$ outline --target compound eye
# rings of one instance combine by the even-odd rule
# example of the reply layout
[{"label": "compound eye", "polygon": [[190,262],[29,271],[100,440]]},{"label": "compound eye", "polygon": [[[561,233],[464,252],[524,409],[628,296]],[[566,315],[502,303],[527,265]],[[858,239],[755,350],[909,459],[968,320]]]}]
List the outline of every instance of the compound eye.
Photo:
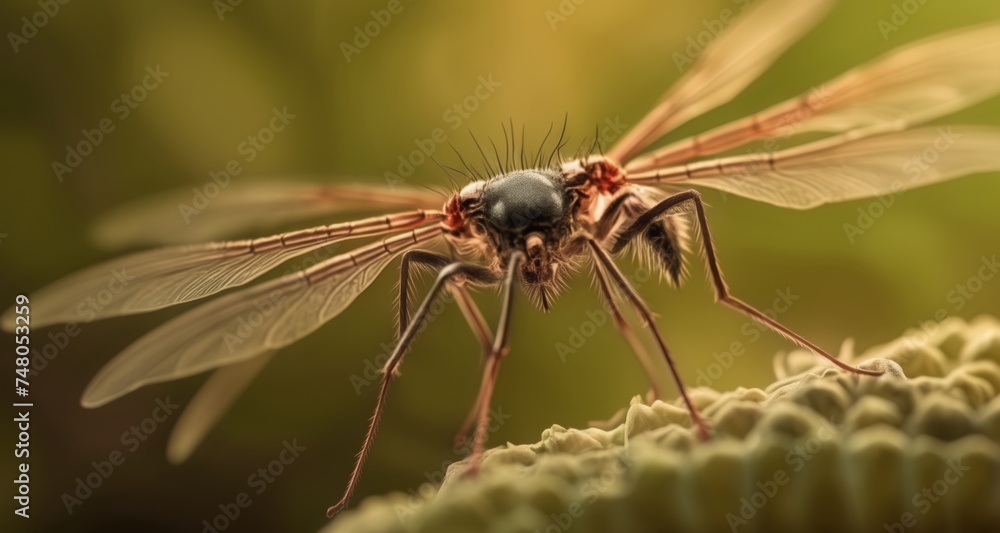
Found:
[{"label": "compound eye", "polygon": [[460,202],[460,206],[464,208],[469,208],[477,205],[482,202],[483,190],[485,183],[482,181],[476,181],[468,184],[459,191],[458,196]]}]

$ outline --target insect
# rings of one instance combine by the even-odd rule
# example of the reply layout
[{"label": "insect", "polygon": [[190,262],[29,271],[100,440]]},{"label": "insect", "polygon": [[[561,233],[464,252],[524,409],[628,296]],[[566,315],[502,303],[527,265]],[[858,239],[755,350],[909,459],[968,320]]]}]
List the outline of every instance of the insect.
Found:
[{"label": "insect", "polygon": [[[92,311],[96,319],[145,312],[199,299],[246,284],[288,260],[351,238],[385,237],[306,268],[214,299],[176,317],[136,341],[103,368],[83,392],[82,405],[98,407],[144,385],[217,369],[181,418],[167,450],[173,460],[184,460],[224,409],[273,352],[299,340],[341,313],[394,259],[400,259],[397,344],[385,366],[372,420],[343,497],[328,510],[329,517],[345,507],[356,489],[398,369],[435,300],[450,290],[487,356],[477,399],[459,434],[474,438],[469,470],[475,472],[485,442],[487,413],[501,362],[507,354],[514,295],[519,284],[537,306],[548,310],[577,267],[588,263],[617,326],[651,375],[650,361],[620,311],[626,302],[639,313],[666,361],[699,436],[706,440],[711,432],[690,400],[649,307],[616,264],[618,254],[634,247],[674,286],[683,282],[688,244],[699,248],[719,302],[749,316],[850,373],[874,376],[878,372],[850,366],[735,296],[724,281],[703,201],[696,187],[706,187],[787,208],[802,209],[918,187],[969,174],[1000,169],[1000,129],[983,127],[911,127],[979,102],[1000,92],[1000,24],[985,24],[906,45],[802,95],[705,133],[642,153],[675,127],[734,98],[819,20],[832,5],[832,0],[771,0],[748,8],[739,21],[706,47],[701,57],[631,131],[606,152],[562,159],[563,135],[552,150],[527,155],[511,129],[503,157],[494,147],[494,162],[485,156],[482,171],[467,165],[460,171],[472,180],[443,203],[431,192],[357,185],[288,185],[231,187],[206,214],[219,232],[267,221],[362,208],[393,210],[392,214],[254,239],[162,248],[121,257],[76,273],[36,292],[32,300],[36,326],[75,320],[79,304],[108,285],[109,273],[118,272],[127,280],[113,299]],[[485,286],[501,287],[501,314],[495,329],[486,324],[468,291]],[[415,310],[410,309],[413,268],[433,268],[437,278]],[[779,149],[776,141],[811,131],[829,134],[824,138]],[[932,164],[914,162],[920,153],[943,142],[949,145]],[[124,218],[134,227],[149,228],[141,209]],[[765,147],[738,155],[718,155],[756,141]],[[2,323],[11,329],[14,317],[9,310]]]}]

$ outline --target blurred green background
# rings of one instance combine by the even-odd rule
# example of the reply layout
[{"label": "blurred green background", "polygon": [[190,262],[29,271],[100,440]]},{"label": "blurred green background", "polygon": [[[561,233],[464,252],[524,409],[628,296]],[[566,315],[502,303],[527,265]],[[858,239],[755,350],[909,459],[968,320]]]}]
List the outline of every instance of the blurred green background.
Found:
[{"label": "blurred green background", "polygon": [[[464,130],[499,138],[501,120],[525,125],[533,140],[568,113],[572,147],[610,119],[633,125],[678,75],[673,58],[724,9],[739,6],[729,0],[656,2],[562,1],[567,18],[552,27],[546,11],[559,12],[560,2],[402,2],[403,10],[348,63],[341,50],[387,1],[244,3],[218,16],[219,2],[202,1],[69,2],[16,53],[9,47],[0,53],[3,183],[0,229],[0,304],[113,254],[89,243],[85,232],[107,209],[160,191],[199,185],[238,154],[238,144],[267,124],[272,109],[285,107],[297,117],[238,176],[307,174],[375,184],[435,128],[444,128],[455,147],[469,158],[475,151]],[[170,467],[163,454],[172,419],[158,429],[70,516],[60,498],[114,450],[124,450],[121,433],[151,414],[156,397],[184,405],[204,377],[147,387],[98,410],[84,410],[77,401],[88,380],[110,357],[177,311],[89,323],[32,382],[32,519],[15,521],[15,528],[34,531],[199,531],[242,491],[254,501],[225,531],[312,531],[324,524],[323,510],[340,496],[374,401],[375,386],[356,393],[350,381],[393,335],[394,266],[338,320],[279,354],[189,462]],[[941,310],[966,318],[1000,311],[1000,281],[988,281],[959,307],[953,291],[1000,249],[997,175],[981,175],[902,194],[869,231],[849,243],[844,230],[870,202],[851,202],[797,213],[707,191],[721,261],[735,295],[766,309],[783,289],[799,298],[780,318],[785,324],[833,352],[849,336],[862,348],[891,339]],[[583,272],[546,317],[518,296],[511,345],[493,403],[509,417],[488,442],[532,442],[550,424],[577,425],[609,416],[646,388],[645,379],[613,327],[599,327],[578,351],[561,361],[556,351],[600,304]],[[479,350],[456,309],[448,308],[417,341],[394,392],[358,496],[415,488],[445,463],[459,459],[450,442],[479,386]],[[896,46],[952,28],[1000,18],[1000,4],[991,0],[962,1],[845,0],[741,97],[669,135],[680,138],[796,95]],[[732,342],[748,350],[712,386],[762,386],[772,379],[771,356],[793,346],[775,334],[747,335],[745,318],[714,303],[697,262],[688,285],[678,292],[652,282],[642,286],[685,375],[692,384]],[[117,127],[62,183],[56,179],[50,164],[107,116]],[[122,121],[110,106],[157,64],[170,75]],[[246,478],[273,459],[292,438],[307,449],[258,495]],[[481,76],[491,76],[501,85],[453,131],[443,113],[474,92]],[[0,7],[0,28],[15,33],[41,7],[34,1],[8,1]],[[1000,98],[992,100],[938,122],[1000,124]],[[408,180],[414,184],[450,186],[441,169],[427,162]],[[920,7],[885,38],[878,25],[903,5]],[[492,291],[478,297],[491,323],[499,305]],[[434,154],[446,164],[458,163],[451,151],[441,148]],[[60,328],[35,330],[35,343]],[[2,428],[13,444],[12,423]]]}]

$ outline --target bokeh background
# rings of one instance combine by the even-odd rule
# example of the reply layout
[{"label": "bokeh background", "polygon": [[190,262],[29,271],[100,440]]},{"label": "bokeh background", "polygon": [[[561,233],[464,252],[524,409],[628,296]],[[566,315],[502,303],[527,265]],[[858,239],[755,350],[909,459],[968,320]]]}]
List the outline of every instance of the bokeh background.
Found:
[{"label": "bokeh background", "polygon": [[[267,123],[272,109],[285,107],[297,117],[234,179],[250,181],[259,176],[376,183],[435,128],[444,128],[457,150],[470,157],[475,151],[464,130],[501,139],[500,122],[511,119],[535,140],[567,114],[572,147],[610,119],[633,125],[679,74],[672,58],[725,9],[740,7],[730,0],[650,2],[521,2],[402,1],[403,10],[349,62],[341,50],[387,1],[246,2],[221,12],[226,0],[138,2],[70,1],[15,54],[9,46],[0,51],[2,188],[0,218],[0,303],[114,254],[89,242],[86,231],[109,209],[160,191],[197,186],[239,154],[236,146]],[[392,267],[345,314],[308,338],[280,352],[188,463],[171,467],[163,456],[172,416],[69,515],[60,497],[114,450],[124,450],[120,434],[149,416],[158,397],[184,405],[205,376],[148,387],[97,410],[82,409],[77,400],[90,377],[114,354],[177,311],[88,323],[32,382],[32,519],[13,519],[15,531],[199,531],[242,491],[254,501],[225,531],[314,531],[324,523],[323,510],[340,496],[374,401],[375,386],[356,392],[350,381],[394,334],[392,298],[396,282]],[[730,286],[746,301],[768,309],[782,289],[799,298],[780,318],[790,327],[832,351],[850,336],[862,348],[888,340],[939,312],[964,317],[1000,312],[1000,277],[959,304],[952,291],[975,276],[982,260],[1000,252],[999,175],[980,175],[900,195],[870,229],[850,243],[844,230],[870,202],[852,202],[796,213],[708,191],[715,236]],[[556,352],[601,304],[582,274],[546,316],[518,297],[510,352],[493,402],[508,416],[489,443],[534,441],[551,424],[578,425],[609,416],[647,388],[643,375],[613,328],[605,324],[563,362]],[[479,381],[478,348],[456,309],[447,309],[415,344],[394,393],[358,496],[412,489],[457,458],[451,439],[472,401]],[[1000,4],[991,0],[959,1],[845,0],[743,95],[669,135],[673,140],[752,112],[808,89],[894,47],[941,31],[1000,18]],[[693,382],[735,341],[747,349],[712,385],[721,388],[764,385],[772,378],[771,357],[793,347],[775,334],[746,335],[745,318],[714,303],[699,266],[680,292],[651,282],[642,286],[687,379]],[[107,116],[117,128],[60,184],[50,165]],[[109,106],[157,64],[170,75],[123,121]],[[259,495],[246,478],[273,459],[292,438],[307,449]],[[481,76],[491,76],[501,85],[453,131],[443,113],[474,92]],[[0,5],[0,29],[16,33],[40,4],[19,0]],[[937,122],[1000,124],[1000,98]],[[407,180],[416,185],[450,186],[442,170],[426,162]],[[895,9],[920,7],[886,36],[878,21],[891,22]],[[496,320],[498,303],[492,292],[478,296],[488,320]],[[447,164],[458,161],[441,146],[434,155]],[[5,442],[14,444],[13,424],[2,423]],[[35,330],[35,342],[47,342],[48,329]],[[0,344],[12,353],[13,339],[4,334]],[[549,20],[562,4],[566,20]]]}]

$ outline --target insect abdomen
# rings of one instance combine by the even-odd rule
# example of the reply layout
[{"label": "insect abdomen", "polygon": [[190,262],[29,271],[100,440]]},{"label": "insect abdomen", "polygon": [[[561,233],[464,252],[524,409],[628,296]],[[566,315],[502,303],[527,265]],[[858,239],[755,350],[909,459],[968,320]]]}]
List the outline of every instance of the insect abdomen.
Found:
[{"label": "insect abdomen", "polygon": [[683,249],[682,241],[684,228],[672,217],[667,217],[650,225],[643,233],[642,238],[655,259],[664,270],[671,284],[678,287],[683,280],[684,274]]}]

